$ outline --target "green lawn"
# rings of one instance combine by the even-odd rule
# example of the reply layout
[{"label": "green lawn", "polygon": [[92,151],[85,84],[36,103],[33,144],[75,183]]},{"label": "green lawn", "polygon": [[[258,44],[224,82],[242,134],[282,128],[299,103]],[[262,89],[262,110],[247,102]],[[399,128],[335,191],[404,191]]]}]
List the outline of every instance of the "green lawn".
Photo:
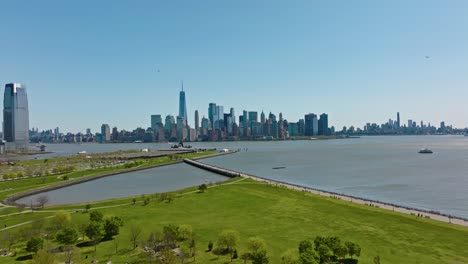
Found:
[{"label": "green lawn", "polygon": [[[99,210],[107,216],[113,215],[122,217],[125,224],[117,238],[120,242],[118,254],[114,254],[112,241],[103,242],[97,246],[97,257],[102,264],[109,258],[115,263],[147,263],[140,247],[132,251],[129,239],[129,227],[133,222],[145,229],[141,239],[145,241],[149,232],[159,230],[166,224],[190,224],[194,229],[197,246],[197,263],[228,263],[227,257],[216,258],[213,254],[205,252],[209,240],[216,241],[217,235],[221,230],[228,228],[238,230],[242,238],[238,250],[240,256],[245,250],[245,243],[248,237],[259,236],[266,240],[270,263],[281,263],[280,256],[286,249],[295,248],[302,239],[313,239],[316,235],[329,236],[338,236],[343,240],[356,242],[361,245],[362,251],[359,263],[372,263],[373,257],[379,255],[382,263],[468,263],[468,228],[415,217],[319,196],[258,183],[248,180],[244,180],[237,183],[210,188],[206,193],[194,193],[181,196],[171,203],[166,203],[153,201],[147,206],[137,204]],[[87,223],[88,214],[76,213],[72,214],[73,224]],[[92,255],[93,247],[82,248],[83,257]],[[128,202],[130,198],[104,202],[108,205]],[[1,257],[0,263],[15,263],[13,257]],[[18,256],[26,254],[24,250],[18,252]],[[93,204],[94,208],[105,204]],[[232,263],[243,263],[240,259]],[[47,215],[35,214],[43,218]],[[29,215],[21,218],[31,219]]]}]

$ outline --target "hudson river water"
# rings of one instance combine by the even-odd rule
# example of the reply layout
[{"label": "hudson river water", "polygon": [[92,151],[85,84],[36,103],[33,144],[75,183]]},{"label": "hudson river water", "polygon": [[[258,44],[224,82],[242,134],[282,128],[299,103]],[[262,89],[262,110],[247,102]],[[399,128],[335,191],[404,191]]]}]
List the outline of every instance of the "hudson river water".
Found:
[{"label": "hudson river water", "polygon": [[[192,143],[194,147],[242,149],[239,153],[206,159],[202,162],[255,175],[335,192],[441,212],[468,218],[468,137],[458,136],[380,136],[351,139],[265,142],[222,142]],[[72,187],[76,197],[85,195],[88,199],[97,200],[111,197],[98,196],[98,193],[117,193],[119,197],[151,192],[159,192],[176,187],[184,187],[174,185],[174,181],[185,181],[186,178],[176,178],[163,176],[189,174],[200,181],[186,184],[199,184],[205,175],[216,176],[194,169],[182,170],[186,165],[177,165],[172,167],[168,167],[133,173],[156,177],[138,184],[139,178],[131,175],[110,177]],[[169,144],[116,144],[48,145],[48,150],[57,151],[52,155],[69,155],[83,150],[94,152],[141,148],[167,148]],[[418,154],[419,149],[427,147],[432,149],[435,154]],[[89,189],[100,181],[104,182],[99,188]],[[56,201],[55,194],[58,190],[50,193],[51,200]],[[72,198],[68,202],[84,202]],[[159,174],[161,169],[170,174]],[[283,166],[287,168],[281,169],[271,169]],[[65,197],[71,193],[68,188]],[[60,201],[65,198],[61,196]]]}]

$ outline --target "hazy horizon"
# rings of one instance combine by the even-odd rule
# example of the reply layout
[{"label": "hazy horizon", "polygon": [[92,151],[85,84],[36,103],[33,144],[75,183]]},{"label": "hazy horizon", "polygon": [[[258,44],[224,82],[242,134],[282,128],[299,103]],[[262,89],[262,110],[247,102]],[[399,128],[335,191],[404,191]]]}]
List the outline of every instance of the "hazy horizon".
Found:
[{"label": "hazy horizon", "polygon": [[183,79],[186,93],[189,124],[193,126],[195,109],[207,117],[208,104],[213,102],[224,106],[225,111],[234,106],[237,117],[244,110],[278,114],[282,112],[285,119],[295,122],[307,113],[329,113],[329,123],[339,129],[343,126],[362,126],[367,122],[382,124],[400,112],[402,126],[409,119],[438,126],[441,121],[459,128],[468,127],[468,111],[463,111],[468,94],[466,72],[468,64],[467,3],[462,1],[394,1],[387,3],[368,1],[343,2],[337,1],[318,2],[304,1],[167,2],[139,1],[138,5],[128,2],[98,1],[63,2],[59,1],[22,2],[0,2],[2,13],[0,55],[0,85],[15,82],[26,85],[29,99],[30,127],[45,129],[60,127],[61,132],[84,132],[87,127],[96,132],[104,122],[123,130],[150,126],[150,114],[177,115],[180,84]]}]

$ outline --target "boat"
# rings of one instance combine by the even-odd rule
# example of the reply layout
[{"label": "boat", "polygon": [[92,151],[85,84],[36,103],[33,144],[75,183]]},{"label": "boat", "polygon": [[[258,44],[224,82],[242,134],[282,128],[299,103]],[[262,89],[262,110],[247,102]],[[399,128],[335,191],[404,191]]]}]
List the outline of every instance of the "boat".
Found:
[{"label": "boat", "polygon": [[80,151],[76,154],[86,154],[88,152],[84,151]]},{"label": "boat", "polygon": [[271,169],[284,169],[287,167],[283,166],[279,166],[281,167],[274,167]]},{"label": "boat", "polygon": [[433,151],[427,148],[423,148],[425,149],[421,149],[418,153],[425,154],[432,154],[433,152]]}]

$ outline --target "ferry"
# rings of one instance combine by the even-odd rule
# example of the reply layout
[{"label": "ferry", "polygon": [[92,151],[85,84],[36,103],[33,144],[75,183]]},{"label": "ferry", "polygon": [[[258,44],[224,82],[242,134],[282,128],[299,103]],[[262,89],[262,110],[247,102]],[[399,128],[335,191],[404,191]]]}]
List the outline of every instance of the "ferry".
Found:
[{"label": "ferry", "polygon": [[433,151],[427,148],[423,148],[425,149],[421,149],[418,153],[425,154],[432,154],[433,152]]},{"label": "ferry", "polygon": [[76,154],[86,154],[88,152],[84,151],[80,151]]}]

